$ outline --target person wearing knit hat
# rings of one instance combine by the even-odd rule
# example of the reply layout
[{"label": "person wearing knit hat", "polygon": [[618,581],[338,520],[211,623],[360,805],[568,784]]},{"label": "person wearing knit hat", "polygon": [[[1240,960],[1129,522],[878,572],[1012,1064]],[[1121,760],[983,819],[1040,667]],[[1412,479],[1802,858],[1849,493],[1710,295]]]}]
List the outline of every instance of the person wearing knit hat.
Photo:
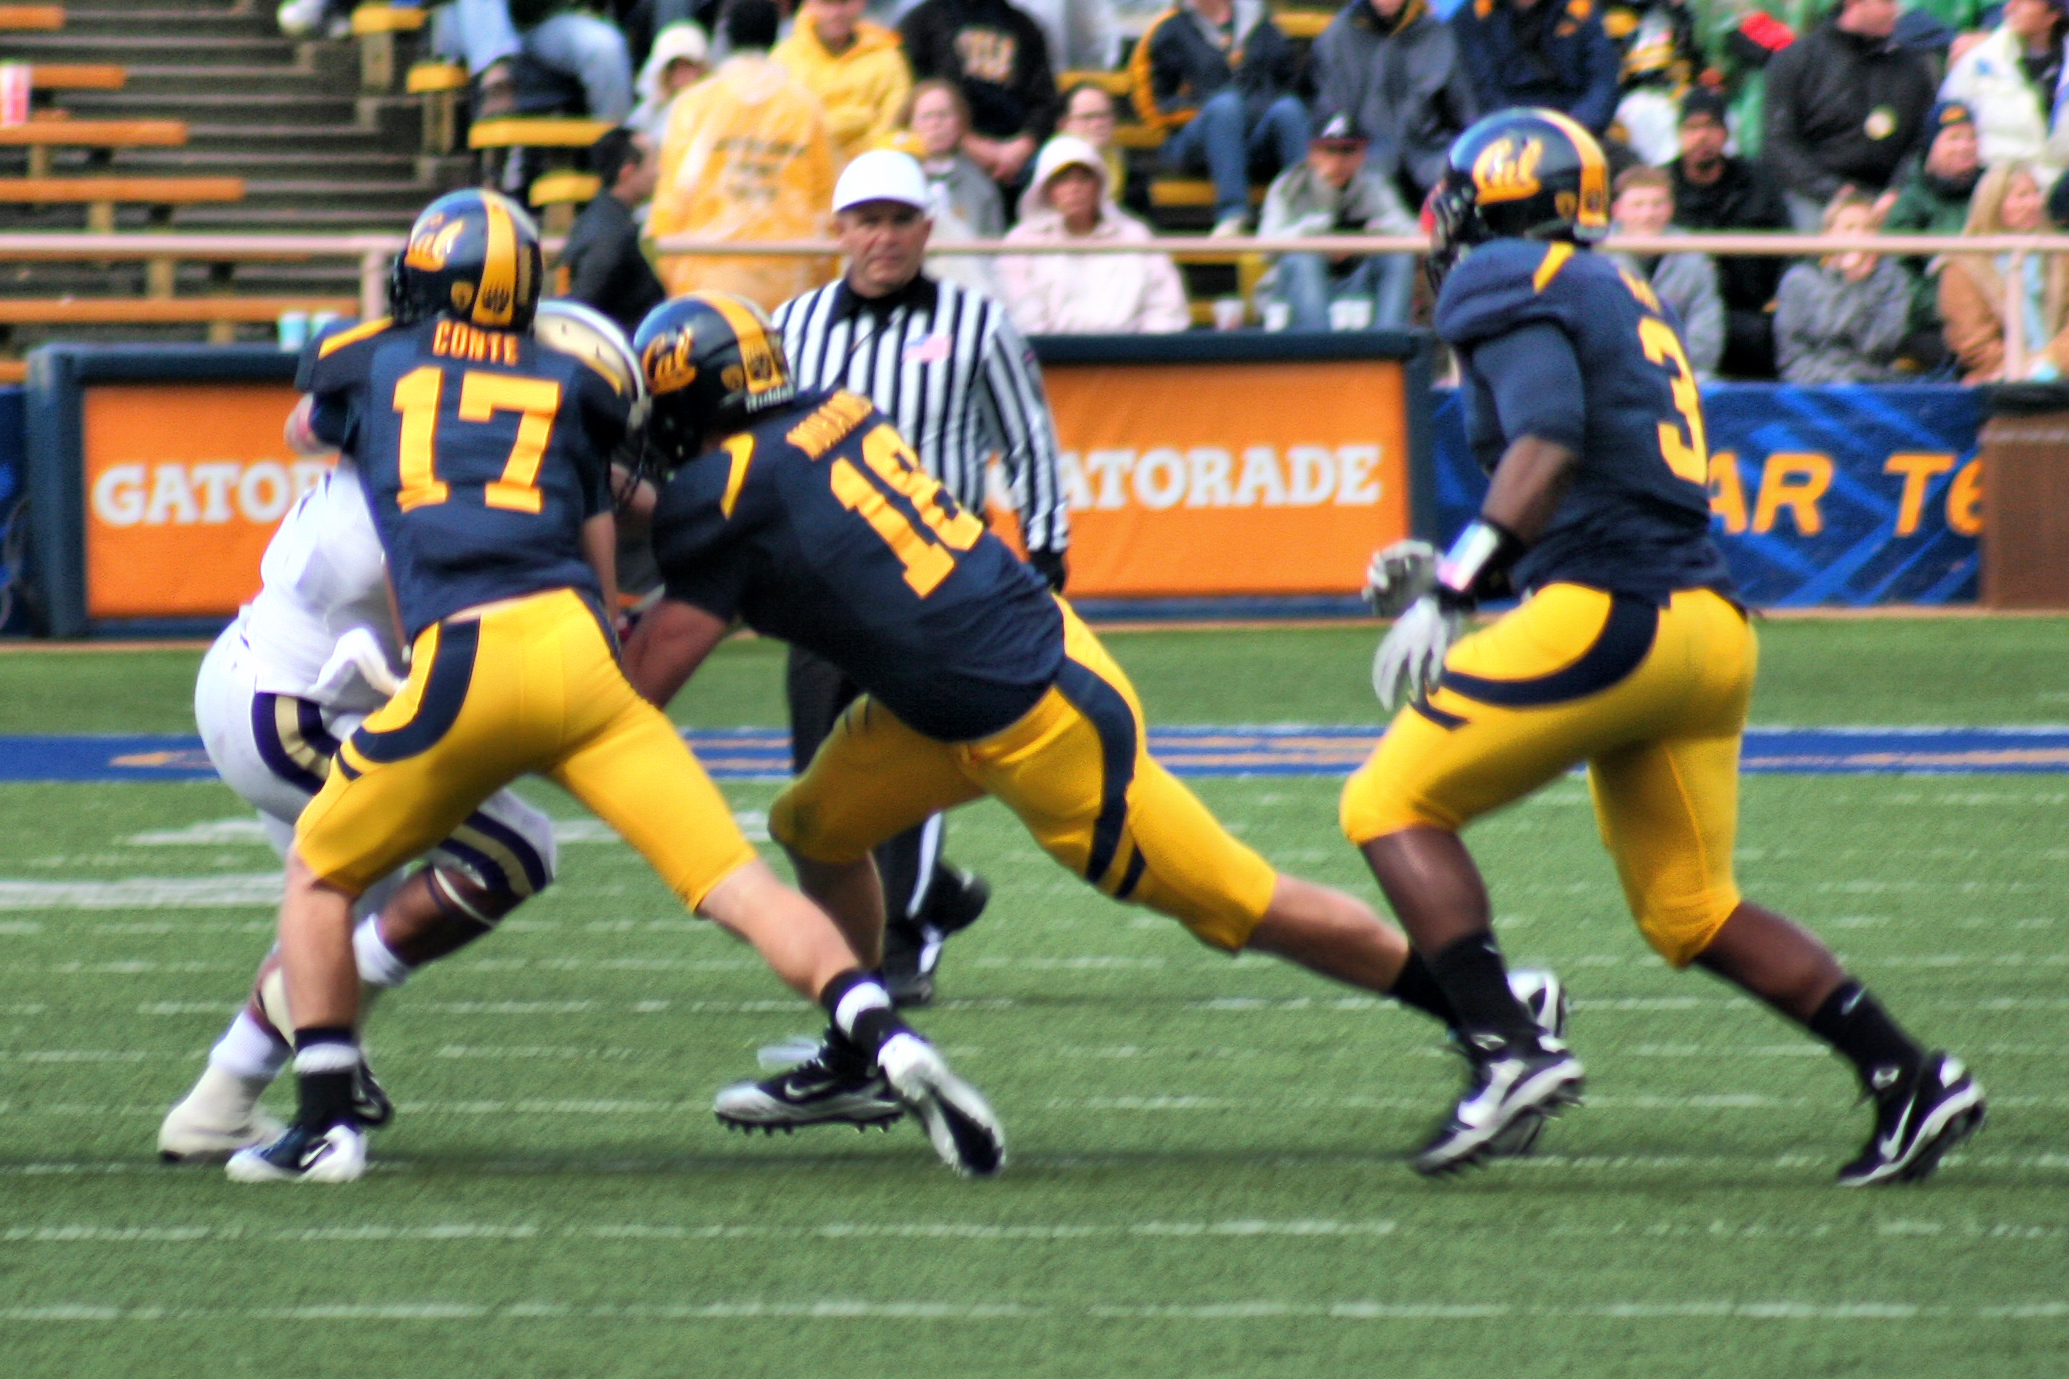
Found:
[{"label": "person wearing knit hat", "polygon": [[[1681,155],[1668,165],[1676,223],[1691,231],[1773,231],[1790,229],[1791,221],[1777,185],[1756,162],[1726,152],[1730,139],[1726,102],[1714,90],[1698,84],[1683,98],[1677,134]],[[1771,256],[1729,256],[1716,259],[1719,289],[1726,309],[1726,341],[1718,372],[1728,376],[1762,378],[1774,377],[1773,335],[1768,310],[1787,262]]]},{"label": "person wearing knit hat", "polygon": [[[1881,226],[1886,233],[1962,234],[1975,188],[1982,175],[1977,125],[1970,107],[1962,101],[1944,100],[1933,106],[1926,120],[1928,143],[1923,161],[1904,184]],[[1911,281],[1911,304],[1906,340],[1899,356],[1928,374],[1942,363],[1947,353],[1938,301],[1939,258],[1914,256],[1897,260]]]}]

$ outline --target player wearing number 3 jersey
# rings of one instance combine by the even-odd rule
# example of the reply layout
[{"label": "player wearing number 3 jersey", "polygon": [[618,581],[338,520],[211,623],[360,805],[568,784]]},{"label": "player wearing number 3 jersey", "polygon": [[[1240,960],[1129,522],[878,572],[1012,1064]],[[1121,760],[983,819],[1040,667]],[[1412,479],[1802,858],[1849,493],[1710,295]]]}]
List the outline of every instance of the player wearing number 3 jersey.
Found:
[{"label": "player wearing number 3 jersey", "polygon": [[[1493,478],[1481,513],[1441,561],[1395,547],[1374,562],[1373,602],[1401,616],[1381,647],[1374,684],[1388,705],[1408,701],[1343,793],[1340,818],[1460,1016],[1472,1074],[1465,1096],[1416,1160],[1422,1172],[1441,1173],[1501,1152],[1515,1132],[1579,1095],[1582,1068],[1558,1040],[1544,1038],[1512,997],[1491,931],[1486,889],[1456,834],[1463,826],[1586,763],[1601,836],[1616,863],[1628,904],[1646,940],[1673,966],[1697,963],[1756,995],[1848,1056],[1878,1105],[1878,1132],[1839,1177],[1848,1184],[1919,1180],[1983,1115],[1982,1094],[1957,1061],[1915,1045],[1809,933],[1740,897],[1733,875],[1738,749],[1754,679],[1756,642],[1709,529],[1707,450],[1699,394],[1674,321],[1646,283],[1586,248],[1607,230],[1607,165],[1591,135],[1557,111],[1509,110],[1478,122],[1453,145],[1446,177],[1432,197],[1432,263],[1443,277],[1434,323],[1459,356],[1471,447]],[[1451,646],[1476,598],[1512,587],[1524,601],[1489,627]]]},{"label": "player wearing number 3 jersey", "polygon": [[353,962],[348,904],[372,882],[449,834],[486,798],[524,773],[541,773],[565,787],[638,849],[683,903],[749,939],[774,971],[802,994],[816,997],[885,1070],[895,1114],[919,1112],[943,1157],[966,1174],[997,1171],[1004,1142],[984,1102],[891,1013],[890,999],[821,911],[777,881],[740,834],[725,803],[666,719],[632,690],[619,667],[610,617],[615,536],[607,458],[627,434],[634,399],[585,358],[541,347],[530,331],[541,267],[537,234],[521,210],[493,192],[463,191],[439,199],[418,218],[390,288],[394,316],[319,339],[304,357],[298,383],[313,399],[311,430],[358,460],[412,661],[407,682],[338,747],[332,771],[297,820],[280,920],[280,949],[294,1034],[299,1114],[280,1140],[232,1156],[228,1172],[238,1181],[344,1181],[363,1172],[364,1144],[353,1103],[359,985]]}]

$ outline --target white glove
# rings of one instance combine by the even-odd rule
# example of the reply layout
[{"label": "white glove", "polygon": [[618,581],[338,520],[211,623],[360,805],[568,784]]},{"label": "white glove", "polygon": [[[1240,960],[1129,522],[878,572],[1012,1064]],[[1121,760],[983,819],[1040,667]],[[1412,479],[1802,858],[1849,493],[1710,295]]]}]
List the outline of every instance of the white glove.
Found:
[{"label": "white glove", "polygon": [[1430,543],[1408,538],[1375,552],[1368,567],[1362,598],[1376,615],[1383,618],[1398,618],[1416,600],[1431,591],[1435,584],[1438,553]]},{"label": "white glove", "polygon": [[1436,684],[1441,675],[1445,654],[1464,629],[1465,612],[1445,609],[1434,596],[1425,595],[1417,599],[1394,624],[1378,647],[1373,666],[1373,689],[1381,704],[1391,711],[1410,702]]},{"label": "white glove", "polygon": [[311,698],[326,700],[335,695],[354,671],[378,693],[391,698],[401,689],[402,683],[388,663],[384,652],[372,632],[364,627],[354,627],[340,638],[311,689]]}]

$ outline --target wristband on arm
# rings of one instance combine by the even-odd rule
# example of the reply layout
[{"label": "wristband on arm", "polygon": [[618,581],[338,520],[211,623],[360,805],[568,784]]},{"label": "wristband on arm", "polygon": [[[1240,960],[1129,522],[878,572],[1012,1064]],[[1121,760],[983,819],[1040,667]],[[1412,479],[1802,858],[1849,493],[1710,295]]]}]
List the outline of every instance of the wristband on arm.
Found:
[{"label": "wristband on arm", "polygon": [[1437,561],[1435,596],[1446,609],[1468,609],[1496,589],[1501,578],[1525,549],[1524,543],[1508,529],[1484,517],[1477,518],[1464,529],[1448,551]]}]

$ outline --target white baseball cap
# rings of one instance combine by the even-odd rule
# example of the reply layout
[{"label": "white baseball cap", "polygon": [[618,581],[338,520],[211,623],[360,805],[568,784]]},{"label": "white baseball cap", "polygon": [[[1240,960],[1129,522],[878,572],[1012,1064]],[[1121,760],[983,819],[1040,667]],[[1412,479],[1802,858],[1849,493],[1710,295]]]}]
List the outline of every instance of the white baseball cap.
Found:
[{"label": "white baseball cap", "polygon": [[833,211],[839,212],[870,201],[890,201],[911,206],[924,212],[929,204],[927,181],[917,161],[907,153],[879,148],[861,153],[849,163],[838,179],[833,198]]}]

